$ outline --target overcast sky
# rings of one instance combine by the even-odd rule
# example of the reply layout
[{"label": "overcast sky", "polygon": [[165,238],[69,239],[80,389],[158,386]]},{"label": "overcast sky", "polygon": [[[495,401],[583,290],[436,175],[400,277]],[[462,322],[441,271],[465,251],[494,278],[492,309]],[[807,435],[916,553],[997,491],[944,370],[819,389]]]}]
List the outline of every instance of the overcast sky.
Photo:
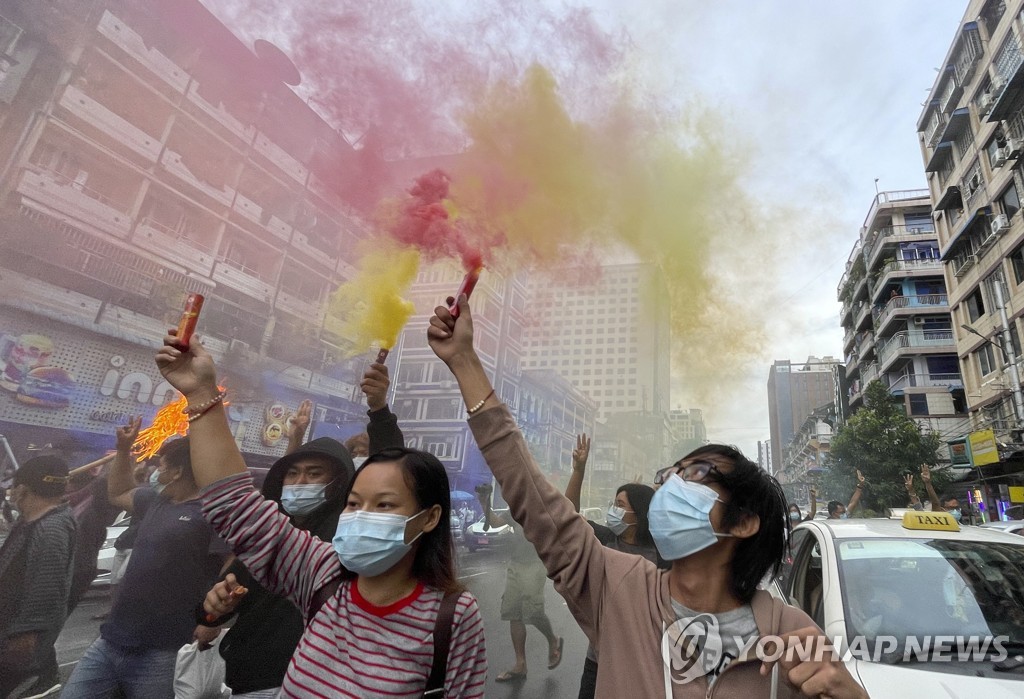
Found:
[{"label": "overcast sky", "polygon": [[[734,133],[746,156],[741,164],[745,186],[768,206],[779,205],[792,212],[792,227],[780,224],[772,232],[774,244],[788,253],[780,269],[765,269],[777,288],[770,308],[765,309],[769,329],[761,357],[737,368],[714,405],[684,406],[705,408],[711,440],[734,443],[755,456],[756,442],[769,436],[766,383],[772,359],[804,360],[809,355],[842,357],[836,286],[875,192],[875,177],[883,191],[926,187],[916,128],[921,109],[966,8],[966,3],[947,0],[864,0],[850,4],[816,0],[722,1],[672,0],[587,0],[602,25],[611,30],[626,27],[649,83],[683,100],[698,100],[721,115],[726,133]],[[202,0],[230,26],[255,21],[246,12],[247,0]],[[265,9],[258,22],[268,24],[263,34],[287,47],[287,22],[274,22]],[[446,13],[459,13],[460,2],[440,0],[429,6],[442,24]]]}]

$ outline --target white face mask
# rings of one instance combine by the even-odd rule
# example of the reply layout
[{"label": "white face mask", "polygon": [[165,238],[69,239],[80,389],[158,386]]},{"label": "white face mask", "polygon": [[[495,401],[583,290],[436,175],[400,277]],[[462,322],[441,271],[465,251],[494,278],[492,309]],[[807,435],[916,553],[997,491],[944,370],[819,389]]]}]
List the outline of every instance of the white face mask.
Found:
[{"label": "white face mask", "polygon": [[621,535],[632,525],[623,521],[625,514],[632,513],[623,508],[612,504],[606,512],[606,523],[608,528],[617,536]]},{"label": "white face mask", "polygon": [[159,482],[160,470],[154,470],[151,474],[149,480],[150,485],[154,491],[158,494],[162,493],[166,487],[167,484]]},{"label": "white face mask", "polygon": [[337,529],[332,543],[344,567],[357,575],[372,577],[382,574],[399,562],[411,549],[414,542],[421,535],[422,531],[407,544],[404,540],[407,523],[423,514],[426,510],[422,511],[408,518],[398,514],[376,513],[361,511],[343,513],[339,518]]},{"label": "white face mask", "polygon": [[368,460],[368,456],[356,456],[358,457],[353,457],[353,461],[355,468],[359,468]]},{"label": "white face mask", "polygon": [[297,484],[293,485],[282,485],[281,504],[288,514],[301,516],[312,512],[326,501],[326,495],[325,490],[328,484]]},{"label": "white face mask", "polygon": [[673,474],[656,492],[651,502],[649,513],[649,523],[651,535],[660,554],[667,561],[680,560],[715,544],[719,537],[728,537],[732,534],[715,532],[710,521],[710,512],[718,499],[717,493],[707,486],[696,482],[683,480],[678,474]]}]

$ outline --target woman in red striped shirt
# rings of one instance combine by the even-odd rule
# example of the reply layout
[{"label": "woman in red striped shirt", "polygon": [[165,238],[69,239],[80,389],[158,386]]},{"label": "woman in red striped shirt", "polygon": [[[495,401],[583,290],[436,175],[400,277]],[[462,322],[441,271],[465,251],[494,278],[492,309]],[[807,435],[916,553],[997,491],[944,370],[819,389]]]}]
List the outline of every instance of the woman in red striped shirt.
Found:
[{"label": "woman in red striped shirt", "polygon": [[[450,522],[449,484],[442,463],[428,453],[402,448],[385,450],[369,458],[355,474],[334,541],[330,545],[290,525],[287,517],[255,490],[228,425],[212,358],[197,341],[183,352],[170,335],[155,359],[164,377],[188,399],[193,467],[197,483],[203,487],[204,514],[258,581],[275,593],[289,597],[306,616],[307,626],[282,684],[281,697],[423,697],[429,683],[441,687],[433,697],[482,697],[487,673],[483,624],[475,598],[459,586],[455,574]],[[207,611],[219,615],[230,612],[236,603],[233,580],[228,579],[207,596]],[[435,656],[435,632],[450,630],[447,658]],[[454,611],[438,620],[442,608],[454,605]]]}]

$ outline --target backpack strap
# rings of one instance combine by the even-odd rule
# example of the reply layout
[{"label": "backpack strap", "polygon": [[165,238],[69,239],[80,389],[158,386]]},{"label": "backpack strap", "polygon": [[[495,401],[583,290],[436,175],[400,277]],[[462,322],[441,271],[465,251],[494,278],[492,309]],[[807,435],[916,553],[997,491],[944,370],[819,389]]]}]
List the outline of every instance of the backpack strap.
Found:
[{"label": "backpack strap", "polygon": [[434,653],[432,667],[423,696],[426,699],[434,697],[444,697],[444,686],[455,610],[461,592],[449,592],[442,598],[436,621],[433,635],[434,641]]},{"label": "backpack strap", "polygon": [[329,599],[335,595],[340,586],[341,578],[336,578],[315,591],[309,604],[307,612],[306,623],[307,627]]}]

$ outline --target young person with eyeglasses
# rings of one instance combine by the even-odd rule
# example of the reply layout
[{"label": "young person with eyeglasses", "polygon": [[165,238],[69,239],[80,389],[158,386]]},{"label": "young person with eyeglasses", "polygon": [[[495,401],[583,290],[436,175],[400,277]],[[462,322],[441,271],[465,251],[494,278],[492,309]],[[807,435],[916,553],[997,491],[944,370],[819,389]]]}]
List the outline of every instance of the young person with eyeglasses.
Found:
[{"label": "young person with eyeglasses", "polygon": [[[708,696],[754,697],[810,695],[860,699],[866,696],[840,660],[826,653],[820,662],[784,659],[767,668],[749,649],[714,675],[687,676],[679,662],[701,660],[681,651],[680,621],[685,625],[691,613],[707,625],[739,627],[753,621],[753,635],[780,636],[784,642],[806,639],[815,646],[828,647],[827,640],[806,614],[756,588],[761,579],[781,566],[788,533],[785,498],[777,482],[733,448],[715,445],[700,448],[661,474],[662,485],[652,500],[649,516],[651,533],[661,555],[672,565],[666,572],[644,558],[605,548],[570,503],[540,472],[510,412],[497,397],[473,345],[473,317],[464,296],[460,298],[457,321],[445,306],[436,308],[427,331],[432,351],[451,368],[467,405],[472,432],[509,505],[512,514],[536,549],[569,609],[597,649],[599,657],[596,697],[685,697]],[[775,667],[784,681],[774,682]]]},{"label": "young person with eyeglasses", "polygon": [[[445,468],[432,454],[395,446],[374,454],[357,470],[342,496],[345,505],[330,543],[294,526],[279,504],[257,492],[229,428],[212,358],[197,340],[184,352],[169,334],[155,359],[165,379],[185,396],[189,404],[191,450],[196,482],[202,488],[203,514],[260,584],[292,602],[303,614],[305,624],[281,686],[279,697],[338,696],[443,697],[482,698],[487,673],[483,626],[477,602],[457,581],[450,524],[450,488]],[[237,603],[238,582],[232,576],[208,593],[204,609],[215,617],[232,612]]]}]

